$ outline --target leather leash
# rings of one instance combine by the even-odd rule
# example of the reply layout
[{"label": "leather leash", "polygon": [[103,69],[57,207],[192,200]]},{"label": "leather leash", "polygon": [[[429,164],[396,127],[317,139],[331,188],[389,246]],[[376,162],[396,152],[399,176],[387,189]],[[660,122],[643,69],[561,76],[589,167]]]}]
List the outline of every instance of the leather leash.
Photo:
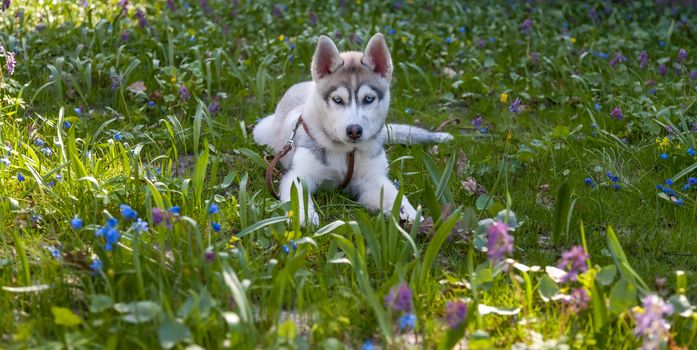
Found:
[{"label": "leather leash", "polygon": [[[300,116],[293,129],[289,138],[283,147],[275,156],[268,165],[265,174],[265,181],[272,196],[276,199],[280,199],[273,185],[273,172],[277,163],[292,150],[295,136],[299,127],[302,126],[309,137],[314,140],[310,133],[301,116]],[[355,149],[347,153],[346,157],[347,161],[347,172],[345,177],[339,187],[343,189],[349,184],[352,178],[354,170],[355,154]]]}]

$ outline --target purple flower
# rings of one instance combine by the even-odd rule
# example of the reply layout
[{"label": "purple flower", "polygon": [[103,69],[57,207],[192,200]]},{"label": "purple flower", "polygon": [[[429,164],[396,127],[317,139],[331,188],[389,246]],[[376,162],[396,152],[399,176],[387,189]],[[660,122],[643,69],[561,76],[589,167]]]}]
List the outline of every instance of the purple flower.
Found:
[{"label": "purple flower", "polygon": [[395,311],[401,311],[409,314],[412,310],[412,292],[407,283],[406,282],[402,282],[397,285],[392,287],[389,292],[385,297],[384,301],[386,306],[390,308]]},{"label": "purple flower", "polygon": [[509,107],[509,111],[512,113],[519,113],[520,111],[521,100],[519,98],[515,98],[515,99],[511,105]]},{"label": "purple flower", "polygon": [[140,28],[144,28],[149,26],[149,24],[145,16],[144,12],[140,9],[139,8],[136,12],[136,16],[138,21],[138,24]]},{"label": "purple flower", "polygon": [[120,33],[120,37],[121,41],[125,41],[124,42],[128,41],[130,37],[130,33],[128,31],[124,31]]},{"label": "purple flower", "polygon": [[279,18],[283,18],[283,8],[278,4],[274,4],[272,11],[272,16]]},{"label": "purple flower", "polygon": [[1,9],[3,12],[9,8],[11,4],[11,0],[3,0],[2,6]]},{"label": "purple flower", "polygon": [[533,51],[531,54],[531,58],[533,66],[538,64],[538,53],[537,51]]},{"label": "purple flower", "polygon": [[588,11],[588,16],[590,20],[594,22],[598,22],[599,21],[599,17],[595,6]]},{"label": "purple flower", "polygon": [[661,76],[665,76],[667,73],[667,68],[665,64],[661,63],[659,66],[658,71],[659,69],[659,73]]},{"label": "purple flower", "polygon": [[531,31],[533,26],[533,21],[529,18],[525,20],[520,24],[520,29],[524,34],[529,35]]},{"label": "purple flower", "polygon": [[626,61],[626,57],[620,52],[618,52],[613,59],[609,63],[612,68],[614,68],[620,63],[622,63]]},{"label": "purple flower", "polygon": [[572,312],[577,313],[584,310],[588,307],[588,303],[590,302],[590,297],[587,291],[583,288],[577,288],[573,290],[569,299],[564,300],[564,303],[571,307]]},{"label": "purple flower", "polygon": [[668,339],[669,335],[670,325],[663,317],[673,314],[673,307],[658,296],[654,294],[646,295],[642,300],[642,307],[640,311],[635,312],[635,326],[634,331],[635,335],[643,338],[643,345],[642,349],[656,349],[660,348],[661,343]]},{"label": "purple flower", "polygon": [[167,0],[166,3],[167,6],[172,12],[176,11],[176,6],[173,0]]},{"label": "purple flower", "polygon": [[446,308],[445,315],[446,321],[451,329],[456,328],[463,324],[465,322],[467,314],[467,304],[461,300],[457,300],[446,303],[445,308]]},{"label": "purple flower", "polygon": [[121,84],[123,80],[119,75],[113,74],[110,77],[112,82],[111,89],[113,91],[117,89]]},{"label": "purple flower", "polygon": [[127,16],[128,11],[128,7],[129,1],[127,0],[119,0],[119,2],[118,4],[121,9],[121,15],[123,16]]},{"label": "purple flower", "polygon": [[178,92],[179,95],[182,100],[185,101],[189,100],[191,96],[188,90],[184,84],[182,84]]},{"label": "purple flower", "polygon": [[214,261],[216,255],[214,250],[208,250],[204,253],[204,257],[207,262],[210,263]]},{"label": "purple flower", "polygon": [[642,69],[647,67],[649,58],[648,55],[647,51],[642,51],[639,58],[640,60],[640,68],[642,68]]},{"label": "purple flower", "polygon": [[616,119],[617,120],[621,120],[624,118],[622,110],[618,107],[614,107],[611,113],[612,118]]},{"label": "purple flower", "polygon": [[480,48],[484,48],[486,45],[486,41],[484,39],[480,38],[481,39],[478,39],[477,43],[477,47]]},{"label": "purple flower", "polygon": [[501,221],[497,221],[489,226],[487,230],[487,257],[491,263],[495,263],[501,260],[506,256],[511,254],[513,251],[513,242],[514,240],[512,236],[507,233],[509,228],[507,224]]},{"label": "purple flower", "polygon": [[481,115],[477,115],[471,122],[471,123],[477,131],[478,130],[482,127],[484,121],[482,116]]},{"label": "purple flower", "polygon": [[312,26],[316,26],[318,22],[318,18],[315,12],[313,11],[311,11],[308,13],[310,25]]},{"label": "purple flower", "polygon": [[6,55],[6,66],[8,71],[10,75],[13,75],[15,70],[16,63],[15,54],[14,52],[7,52]]},{"label": "purple flower", "polygon": [[680,48],[679,53],[678,51],[678,56],[679,60],[681,63],[685,61],[687,59],[688,55],[687,51],[683,48]]},{"label": "purple flower", "polygon": [[219,112],[220,108],[220,105],[216,100],[209,105],[208,110],[211,115],[215,115]]},{"label": "purple flower", "polygon": [[693,69],[689,74],[689,79],[695,81],[693,80],[697,80],[697,70],[695,69]]},{"label": "purple flower", "polygon": [[563,253],[557,267],[560,269],[568,269],[567,274],[563,277],[562,282],[573,281],[577,280],[579,274],[588,270],[587,261],[589,257],[582,246],[575,246]]},{"label": "purple flower", "polygon": [[20,171],[17,175],[17,179],[20,183],[21,182],[25,181],[25,177],[24,176]]},{"label": "purple flower", "polygon": [[154,225],[160,225],[163,221],[165,217],[165,212],[159,208],[158,207],[154,207],[153,209],[152,207],[152,221]]}]

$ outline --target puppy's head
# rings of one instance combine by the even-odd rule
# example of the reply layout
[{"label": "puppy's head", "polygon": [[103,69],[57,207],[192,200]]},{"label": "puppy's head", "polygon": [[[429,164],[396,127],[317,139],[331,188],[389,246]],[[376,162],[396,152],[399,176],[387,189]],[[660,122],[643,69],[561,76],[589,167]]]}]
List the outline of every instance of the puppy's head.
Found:
[{"label": "puppy's head", "polygon": [[321,101],[317,107],[321,113],[319,122],[327,136],[335,142],[346,144],[356,144],[374,139],[382,131],[388,111],[390,99],[389,88],[393,70],[390,54],[383,35],[378,33],[371,38],[363,52],[346,52],[340,53],[332,40],[324,35],[320,37],[312,62],[312,76],[316,86],[317,98]]}]

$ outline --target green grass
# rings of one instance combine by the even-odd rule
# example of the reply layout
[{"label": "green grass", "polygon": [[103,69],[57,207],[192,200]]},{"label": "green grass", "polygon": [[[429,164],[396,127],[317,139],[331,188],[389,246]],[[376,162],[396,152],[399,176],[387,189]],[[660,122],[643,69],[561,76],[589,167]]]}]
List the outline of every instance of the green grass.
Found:
[{"label": "green grass", "polygon": [[[533,344],[534,334],[578,348],[635,348],[643,342],[633,332],[640,299],[654,292],[674,304],[669,343],[694,348],[697,319],[678,303],[679,298],[696,299],[697,197],[692,189],[682,189],[697,168],[693,122],[697,123],[697,81],[688,75],[697,67],[696,8],[663,6],[650,1],[616,4],[600,2],[557,4],[494,1],[481,4],[352,1],[304,5],[267,2],[197,2],[176,1],[173,12],[164,1],[131,1],[124,16],[117,1],[14,3],[0,15],[0,45],[17,56],[14,75],[5,66],[9,55],[0,56],[0,155],[9,165],[0,164],[0,348],[137,348],[201,346],[205,348],[360,348],[368,340],[382,348],[446,348],[466,342],[470,348],[508,348],[517,343]],[[459,120],[444,127],[456,140],[439,146],[389,146],[390,174],[413,203],[421,204],[424,216],[434,216],[435,226],[427,233],[366,210],[340,191],[315,195],[321,228],[303,228],[285,213],[298,204],[273,201],[262,180],[268,151],[252,143],[251,128],[257,119],[272,113],[285,88],[309,78],[309,64],[319,34],[329,35],[342,50],[362,50],[368,37],[378,31],[385,33],[395,67],[389,120],[433,128],[452,117]],[[487,261],[485,221],[506,208],[516,213],[514,261],[540,270]],[[590,270],[572,283],[556,283],[544,267],[557,265],[563,251],[582,244],[590,255]],[[416,329],[400,330],[398,313],[383,302],[391,287],[406,281],[412,291]],[[543,301],[581,288],[590,294],[589,307],[579,312],[560,301]],[[468,310],[464,325],[450,329],[445,321],[446,302],[464,300]],[[95,234],[112,217],[117,219],[121,239],[111,252]],[[120,204],[129,204],[150,227],[140,236],[120,211]],[[165,223],[155,224],[153,211],[181,208],[181,215],[165,214]],[[467,192],[470,177],[486,190],[486,194]],[[656,189],[670,177],[676,194]],[[523,102],[519,114],[508,109],[517,97]],[[136,10],[142,10],[149,24],[139,27]],[[72,229],[69,221],[79,216],[85,227]],[[627,58],[612,68],[610,62],[620,52]],[[529,34],[520,25],[529,17],[534,22]],[[640,52],[648,52],[648,67],[641,67]],[[610,116],[614,107],[624,112],[621,121]],[[192,98],[181,99],[181,86],[185,85]],[[689,54],[683,63],[677,56],[681,47]],[[470,122],[482,115],[484,130]],[[220,213],[207,213],[213,202],[220,206]],[[96,272],[90,265],[97,259],[104,265]],[[658,64],[666,64],[667,75],[661,76]],[[492,313],[481,312],[486,305],[498,308]],[[616,190],[607,171],[618,177]]]}]

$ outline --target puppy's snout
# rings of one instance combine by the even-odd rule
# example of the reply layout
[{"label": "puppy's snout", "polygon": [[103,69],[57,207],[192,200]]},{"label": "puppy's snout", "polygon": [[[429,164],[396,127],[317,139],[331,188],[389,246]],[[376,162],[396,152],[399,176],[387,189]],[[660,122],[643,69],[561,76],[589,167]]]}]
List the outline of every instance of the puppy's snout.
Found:
[{"label": "puppy's snout", "polygon": [[354,141],[359,139],[361,138],[363,133],[363,129],[360,125],[356,124],[351,124],[353,125],[349,125],[346,129],[346,131],[348,138]]}]

